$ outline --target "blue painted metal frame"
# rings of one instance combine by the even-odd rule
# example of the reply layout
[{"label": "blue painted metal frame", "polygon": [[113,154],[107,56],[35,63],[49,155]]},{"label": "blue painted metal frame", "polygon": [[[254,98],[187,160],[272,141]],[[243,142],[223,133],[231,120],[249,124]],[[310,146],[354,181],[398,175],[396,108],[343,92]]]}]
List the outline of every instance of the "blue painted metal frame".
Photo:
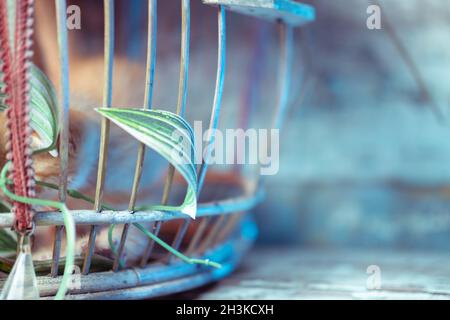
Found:
[{"label": "blue painted metal frame", "polygon": [[[216,269],[203,266],[191,265],[180,262],[175,262],[169,266],[165,265],[154,266],[146,268],[137,268],[116,272],[113,277],[129,276],[133,281],[116,282],[116,286],[113,290],[110,284],[111,272],[95,273],[83,276],[83,282],[80,289],[71,292],[67,299],[80,300],[105,300],[138,299],[150,298],[173,294],[200,287],[209,283],[218,281],[226,277],[235,270],[256,239],[258,232],[257,228],[252,218],[245,217],[233,237],[225,243],[207,252],[202,258],[213,260],[222,264],[222,268]],[[42,299],[51,299],[58,286],[58,280],[50,277],[39,277],[37,282],[46,284],[44,288],[40,288]]]},{"label": "blue painted metal frame", "polygon": [[[219,269],[187,264],[177,261],[168,265],[153,265],[145,267],[129,269],[117,272],[112,276],[111,272],[88,274],[91,254],[87,254],[83,272],[81,287],[70,294],[69,299],[137,299],[148,298],[171,294],[195,288],[224,278],[233,271],[256,239],[257,229],[252,219],[246,214],[230,240],[207,251],[202,257],[221,263],[223,267]],[[219,5],[219,30],[225,30],[225,9],[259,17],[265,19],[281,22],[282,39],[281,44],[284,51],[280,58],[281,71],[280,76],[280,99],[275,115],[274,127],[281,127],[282,119],[288,102],[289,84],[291,75],[289,71],[292,61],[293,28],[315,20],[315,9],[311,6],[288,0],[203,0],[204,4]],[[78,225],[90,225],[127,224],[137,222],[159,222],[184,218],[179,212],[136,212],[132,214],[128,211],[119,212],[105,211],[98,215],[97,205],[92,211],[71,211]],[[256,193],[228,200],[198,205],[198,217],[212,217],[220,215],[234,216],[238,212],[249,211],[262,200],[264,194],[261,187]],[[41,296],[49,298],[56,293],[60,280],[54,271],[53,277],[39,277]],[[47,225],[62,226],[63,222],[62,215],[58,212],[36,214],[35,221],[37,225]],[[0,215],[0,228],[9,226],[14,222],[11,214]],[[224,63],[219,56],[219,65],[218,78],[222,72],[220,68]],[[223,84],[223,79],[217,78],[219,89]],[[104,0],[106,4],[112,4],[114,0]],[[225,33],[218,39],[224,43]],[[215,104],[220,105],[220,99],[215,99]],[[92,238],[88,247],[92,248],[93,244]],[[111,65],[111,60],[106,59],[107,65]],[[118,281],[119,276],[127,281]],[[107,51],[111,54],[111,45]],[[95,240],[95,227],[93,227],[94,236]],[[57,270],[57,263],[53,269]],[[97,203],[100,197],[96,196]]]},{"label": "blue painted metal frame", "polygon": [[281,21],[292,26],[299,26],[311,22],[315,20],[315,8],[312,6],[289,0],[203,0],[203,3],[209,5],[219,5],[224,7],[228,10],[237,12],[243,14],[255,16],[263,19],[277,21]]}]

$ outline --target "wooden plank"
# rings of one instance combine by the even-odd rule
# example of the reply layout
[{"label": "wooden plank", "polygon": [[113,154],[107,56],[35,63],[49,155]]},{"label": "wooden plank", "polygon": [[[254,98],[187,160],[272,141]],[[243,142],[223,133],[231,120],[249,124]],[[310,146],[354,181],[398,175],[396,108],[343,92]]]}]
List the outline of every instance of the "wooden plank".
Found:
[{"label": "wooden plank", "polygon": [[237,12],[243,14],[255,16],[267,20],[276,21],[281,20],[285,23],[294,26],[299,26],[311,22],[315,20],[315,9],[311,6],[289,0],[203,0],[203,4],[214,5],[222,5],[228,10]]},{"label": "wooden plank", "polygon": [[[182,294],[181,298],[212,299],[251,299],[362,299],[366,300],[425,299],[450,299],[450,270],[447,266],[450,262],[450,255],[445,252],[416,252],[394,251],[364,250],[309,250],[302,248],[271,248],[254,250],[244,258],[243,265],[237,272],[214,287],[206,290]],[[367,288],[367,280],[369,276],[367,268],[373,265],[378,266],[381,272],[381,289],[373,289]]]}]

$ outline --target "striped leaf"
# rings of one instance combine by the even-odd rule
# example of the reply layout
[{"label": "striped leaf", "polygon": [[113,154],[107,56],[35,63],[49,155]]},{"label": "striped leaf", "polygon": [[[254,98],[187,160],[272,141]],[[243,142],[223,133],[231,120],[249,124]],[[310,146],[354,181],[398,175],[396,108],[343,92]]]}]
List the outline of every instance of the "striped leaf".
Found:
[{"label": "striped leaf", "polygon": [[58,102],[54,88],[52,84],[45,74],[40,70],[36,66],[32,65],[30,71],[30,79],[31,89],[30,93],[31,105],[31,126],[40,137],[40,143],[39,147],[40,151],[55,151],[58,132]]},{"label": "striped leaf", "polygon": [[9,253],[13,253],[16,251],[17,247],[17,241],[15,237],[14,231],[9,230],[5,229],[0,229],[0,251],[2,254]]},{"label": "striped leaf", "polygon": [[[0,255],[7,253],[15,252],[17,245],[16,240],[12,231],[5,229],[0,229]],[[1,197],[0,200],[0,213],[6,213],[11,211],[11,209],[9,205],[5,203],[3,203]]]},{"label": "striped leaf", "polygon": [[[58,131],[58,108],[57,99],[54,87],[50,81],[41,70],[34,65],[32,65],[30,69],[30,80],[31,122],[31,126],[36,133],[38,134],[40,142],[38,147],[39,151],[53,151],[56,146]],[[0,112],[6,110],[5,98],[6,98],[4,94],[0,94]],[[0,82],[0,89],[5,85]]]},{"label": "striped leaf", "polygon": [[143,143],[158,153],[171,163],[174,167],[184,178],[188,184],[188,188],[185,199],[182,205],[178,207],[168,206],[157,206],[162,210],[175,211],[179,211],[194,218],[197,210],[197,172],[194,160],[194,154],[195,146],[193,130],[187,122],[179,116],[168,111],[121,108],[101,108],[103,109],[95,109],[102,115],[124,130],[139,141]]}]

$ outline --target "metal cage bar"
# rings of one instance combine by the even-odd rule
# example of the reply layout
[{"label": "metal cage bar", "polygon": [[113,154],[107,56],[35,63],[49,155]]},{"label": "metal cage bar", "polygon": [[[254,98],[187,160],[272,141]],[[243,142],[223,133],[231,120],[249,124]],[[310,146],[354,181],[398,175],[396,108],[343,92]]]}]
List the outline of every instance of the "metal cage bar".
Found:
[{"label": "metal cage bar", "polygon": [[[157,0],[148,0],[148,40],[147,51],[146,74],[146,84],[144,102],[144,110],[151,109],[152,107],[152,103],[154,84],[156,60],[157,10]],[[138,149],[134,179],[128,209],[131,213],[134,211],[144,163],[145,153],[145,144],[140,143]],[[113,271],[117,271],[120,265],[120,261],[125,245],[130,225],[126,224],[123,229],[119,246],[116,255],[113,267]]]},{"label": "metal cage bar", "polygon": [[[239,261],[247,252],[256,238],[257,232],[254,223],[251,219],[246,219],[229,240],[213,250],[209,250],[203,258],[216,261],[222,264],[222,269],[214,269],[181,263],[175,263],[169,267],[161,264],[119,271],[112,276],[111,272],[101,272],[88,274],[82,278],[77,289],[71,291],[67,299],[139,299],[155,297],[179,292],[197,287],[223,278],[230,274],[237,266]],[[38,277],[38,285],[42,299],[51,299],[58,288],[59,280],[49,277]]]},{"label": "metal cage bar", "polygon": [[[182,117],[184,117],[186,109],[189,64],[190,54],[189,56],[190,46],[190,0],[182,0],[182,17],[181,40],[180,69],[180,73],[178,99],[176,113]],[[164,205],[168,203],[173,182],[175,168],[170,164],[167,176],[161,203]]]},{"label": "metal cage bar", "polygon": [[[249,65],[248,78],[247,83],[242,95],[242,102],[239,119],[238,120],[238,126],[243,129],[247,128],[250,122],[250,113],[254,110],[255,100],[259,87],[259,79],[261,76],[261,65],[263,62],[265,56],[264,52],[265,48],[263,44],[264,36],[267,30],[267,26],[263,27],[257,26],[256,38],[253,51],[251,57],[251,62]],[[187,256],[193,254],[199,251],[198,245],[211,221],[211,217],[207,217],[202,219],[196,232],[190,242],[186,252]],[[226,216],[224,220],[220,223],[224,226],[220,231],[220,235],[217,235],[215,243],[221,239],[225,238],[227,232],[234,223],[234,216]],[[242,174],[243,167],[235,169],[238,174]],[[243,144],[241,147],[244,148]]]},{"label": "metal cage bar", "polygon": [[[292,74],[293,54],[293,26],[279,20],[280,40],[279,76],[278,83],[278,91],[277,106],[273,118],[272,128],[280,129],[282,127],[287,111],[289,103],[290,90]],[[205,251],[210,246],[219,238],[215,233],[222,229],[223,226],[227,226],[229,217],[222,216],[213,221],[212,217],[207,217],[203,218],[190,243],[186,252],[188,254]],[[210,224],[212,224],[212,229],[203,240],[202,237]],[[181,232],[186,232],[187,228],[184,228]],[[203,175],[203,180],[206,173],[206,171]],[[202,179],[202,174],[200,174],[200,179]]]},{"label": "metal cage bar", "polygon": [[279,74],[278,85],[278,90],[279,94],[276,109],[273,118],[272,128],[277,129],[282,129],[288,108],[291,89],[292,70],[294,51],[294,31],[292,26],[284,23],[279,22],[280,44]]},{"label": "metal cage bar", "polygon": [[[132,214],[128,211],[112,211],[106,210],[99,214],[94,210],[72,210],[71,212],[74,220],[77,225],[96,225],[123,224],[140,223],[162,221],[170,221],[180,219],[184,219],[185,215],[179,212],[155,211],[138,211]],[[260,190],[256,193],[229,199],[199,204],[197,212],[197,217],[214,216],[239,212],[248,211],[261,202],[264,196],[264,192]],[[61,226],[64,224],[63,215],[59,212],[37,212],[34,218],[36,226]],[[11,213],[0,214],[0,228],[9,228],[13,225],[14,217]]]},{"label": "metal cage bar", "polygon": [[209,133],[206,155],[199,170],[198,181],[198,192],[200,195],[208,168],[208,162],[211,155],[211,146],[215,140],[215,131],[217,128],[221,109],[226,67],[226,11],[223,6],[219,6],[218,13],[218,62],[216,80],[215,93],[209,128]]},{"label": "metal cage bar", "polygon": [[[70,97],[69,70],[69,66],[68,33],[66,25],[66,13],[67,7],[66,0],[55,0],[57,23],[57,29],[59,52],[60,76],[61,87],[59,100],[60,100],[60,142],[59,147],[60,165],[59,200],[66,203],[67,185],[68,181],[69,135],[69,119]],[[55,277],[58,273],[59,259],[60,257],[63,226],[57,226],[55,232],[55,237],[53,245],[53,261],[51,271],[51,275]]]},{"label": "metal cage bar", "polygon": [[[188,77],[190,54],[190,31],[191,27],[190,18],[190,0],[182,0],[182,7],[181,38],[180,69],[177,108],[176,112],[179,116],[184,117],[186,109],[187,93]],[[162,199],[161,201],[162,205],[166,205],[168,203],[173,182],[175,170],[174,165],[169,165],[163,191]],[[153,240],[150,240],[142,257],[141,262],[141,266],[145,266],[152,253],[155,244]],[[159,234],[163,222],[157,221],[152,230],[155,235]]]},{"label": "metal cage bar", "polygon": [[[208,167],[208,162],[212,152],[211,147],[215,140],[215,131],[217,128],[221,109],[226,67],[226,11],[223,6],[219,6],[218,11],[218,57],[216,81],[215,92],[209,128],[209,132],[206,154],[199,169],[197,194],[200,195],[202,190]],[[178,250],[192,220],[186,219],[179,228],[173,242],[173,247]]]},{"label": "metal cage bar", "polygon": [[[103,107],[110,108],[112,104],[112,94],[114,54],[114,10],[115,4],[114,0],[104,0],[105,39],[104,58],[104,78],[103,101]],[[110,121],[103,116],[101,126],[101,136],[97,179],[97,183],[94,208],[97,212],[101,212],[101,203],[103,195],[108,153],[108,149],[110,125]],[[97,229],[94,225],[91,229],[89,237],[88,247],[85,254],[82,273],[84,274],[88,274],[90,269],[91,259],[94,249]]]}]

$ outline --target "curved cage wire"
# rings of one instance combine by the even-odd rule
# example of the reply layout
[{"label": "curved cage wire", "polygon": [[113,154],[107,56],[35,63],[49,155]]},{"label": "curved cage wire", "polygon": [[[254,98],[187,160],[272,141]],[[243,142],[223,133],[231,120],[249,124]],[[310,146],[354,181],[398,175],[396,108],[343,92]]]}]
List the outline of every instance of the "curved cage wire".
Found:
[{"label": "curved cage wire", "polygon": [[[231,273],[251,246],[257,235],[257,228],[248,213],[264,198],[263,181],[255,177],[255,188],[250,190],[237,186],[227,186],[240,190],[240,196],[199,204],[195,232],[187,233],[192,220],[179,212],[148,211],[144,212],[135,211],[145,154],[145,144],[140,144],[136,152],[137,159],[133,185],[127,211],[102,210],[102,200],[105,184],[110,122],[104,117],[101,124],[101,134],[95,203],[92,210],[75,210],[71,212],[77,225],[90,226],[89,241],[83,256],[77,263],[81,268],[77,287],[71,289],[67,298],[72,299],[136,299],[162,296],[195,288],[220,279]],[[211,111],[210,129],[217,128],[220,114],[226,66],[226,12],[230,10],[271,20],[278,24],[280,31],[278,98],[271,128],[281,128],[289,105],[290,87],[294,45],[294,28],[314,20],[315,11],[312,7],[288,0],[203,0],[203,4],[215,6],[217,10],[218,59],[214,99]],[[139,263],[133,266],[122,268],[119,262],[125,251],[129,226],[134,223],[152,223],[151,231],[157,236],[164,224],[176,220],[178,228],[171,241],[172,247],[192,256],[216,261],[222,264],[222,268],[217,269],[187,264],[166,253],[161,259],[153,259],[157,247],[153,241],[149,241]],[[62,202],[66,201],[67,190],[69,133],[68,132],[70,99],[68,49],[68,37],[65,18],[67,7],[66,0],[55,0],[56,5],[60,76],[60,123],[61,127],[59,152],[61,161],[61,175],[59,197]],[[61,246],[63,234],[63,215],[59,212],[38,212],[33,219],[37,227],[53,225],[56,229],[51,266],[39,273],[38,284],[42,299],[50,299],[56,294],[60,281]],[[112,224],[124,226],[115,261],[105,269],[98,271],[91,268],[98,229]],[[185,115],[189,64],[190,34],[190,0],[181,0],[182,16],[180,67],[177,113],[181,116]],[[104,0],[105,42],[104,62],[105,78],[103,93],[103,106],[109,109],[112,105],[112,91],[114,52],[114,0]],[[154,74],[156,62],[157,0],[148,0],[148,37],[144,109],[152,109]],[[199,192],[210,187],[205,179],[208,170],[207,161],[211,151],[207,150],[198,172]],[[166,205],[173,186],[174,168],[170,165],[166,179],[161,203]],[[2,214],[0,218],[0,228],[10,228],[14,222],[13,214]],[[214,139],[214,130],[210,130],[209,145]]]}]

